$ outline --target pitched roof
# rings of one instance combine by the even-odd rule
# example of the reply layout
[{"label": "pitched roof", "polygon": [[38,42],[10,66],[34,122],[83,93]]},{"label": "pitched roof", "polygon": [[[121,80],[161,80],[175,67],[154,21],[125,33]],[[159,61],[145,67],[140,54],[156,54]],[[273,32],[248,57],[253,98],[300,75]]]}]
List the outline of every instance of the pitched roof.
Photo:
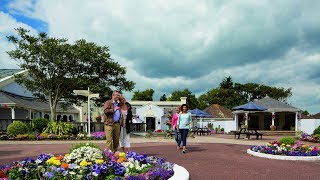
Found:
[{"label": "pitched roof", "polygon": [[301,110],[297,108],[287,104],[274,99],[269,97],[266,97],[264,98],[253,102],[258,105],[259,105],[268,109],[268,111],[292,111],[296,112]]},{"label": "pitched roof", "polygon": [[203,110],[204,111],[212,115],[214,119],[215,118],[233,118],[234,116],[231,110],[228,109],[224,107],[217,104],[212,104],[214,105],[211,105]]},{"label": "pitched roof", "polygon": [[13,94],[26,97],[34,97],[33,94],[22,85],[19,84],[15,82],[11,82],[13,83],[10,83],[2,87],[0,87],[0,90],[7,92],[11,94]]},{"label": "pitched roof", "polygon": [[316,119],[320,119],[320,112],[318,113],[313,115],[312,117],[314,117]]},{"label": "pitched roof", "polygon": [[23,70],[19,69],[0,69],[0,79],[10,76]]},{"label": "pitched roof", "polygon": [[[33,109],[41,111],[50,111],[50,107],[49,103],[45,101],[41,101],[35,98],[28,98],[4,92],[0,90],[0,99],[1,99],[0,103],[3,104],[13,104],[17,107],[21,107],[29,109]],[[59,112],[63,112],[78,113],[79,111],[72,107],[68,107],[67,110],[63,109],[58,103],[56,111]]]}]

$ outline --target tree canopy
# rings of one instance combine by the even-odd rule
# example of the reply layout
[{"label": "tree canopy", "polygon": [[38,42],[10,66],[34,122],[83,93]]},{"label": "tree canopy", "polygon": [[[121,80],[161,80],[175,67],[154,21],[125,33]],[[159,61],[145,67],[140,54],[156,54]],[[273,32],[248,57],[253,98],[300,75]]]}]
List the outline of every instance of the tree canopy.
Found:
[{"label": "tree canopy", "polygon": [[182,100],[179,98],[183,97],[187,97],[187,103],[189,107],[189,109],[193,109],[197,107],[198,107],[198,102],[196,97],[189,89],[186,89],[182,90],[177,90],[171,93],[171,94],[167,99],[167,101],[178,101]]},{"label": "tree canopy", "polygon": [[159,100],[162,101],[166,101],[167,99],[166,94],[163,94],[160,98]]},{"label": "tree canopy", "polygon": [[150,88],[148,89],[147,89],[143,91],[134,91],[133,94],[132,100],[148,101],[153,101],[153,98],[154,90]]},{"label": "tree canopy", "polygon": [[252,101],[256,99],[261,99],[267,96],[283,102],[287,102],[286,101],[288,97],[292,96],[291,88],[286,89],[281,87],[275,87],[267,86],[263,84],[251,83],[239,84],[241,83],[233,83],[231,76],[224,78],[220,84],[219,88],[214,88],[203,94],[198,98],[200,108],[203,109],[212,104],[218,104],[226,107],[230,109],[233,107]]},{"label": "tree canopy", "polygon": [[89,89],[95,93],[99,93],[103,100],[107,97],[110,98],[112,90],[129,91],[134,88],[134,82],[130,81],[126,79],[126,69],[112,59],[107,46],[99,46],[95,43],[89,42],[83,39],[77,41],[73,44],[68,43],[68,39],[50,37],[45,33],[40,33],[36,35],[30,35],[28,30],[21,28],[16,28],[18,36],[7,36],[8,40],[14,44],[16,49],[8,52],[10,57],[20,62],[20,68],[29,70],[27,74],[23,74],[16,76],[16,81],[22,84],[37,97],[49,101],[51,110],[51,119],[55,118],[57,104],[62,99],[67,103],[78,103],[85,98],[74,94],[72,90],[79,89]]}]

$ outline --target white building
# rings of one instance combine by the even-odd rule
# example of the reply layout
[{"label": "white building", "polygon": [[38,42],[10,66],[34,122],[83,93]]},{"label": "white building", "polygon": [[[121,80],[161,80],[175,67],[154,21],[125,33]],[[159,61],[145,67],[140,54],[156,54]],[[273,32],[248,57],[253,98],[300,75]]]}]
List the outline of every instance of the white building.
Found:
[{"label": "white building", "polygon": [[175,107],[183,105],[181,104],[186,104],[186,97],[181,97],[181,101],[131,101],[129,102],[132,106],[133,115],[136,121],[141,123],[145,123],[146,124],[145,129],[145,131],[152,130],[166,130],[166,126],[165,123],[168,119],[168,115],[174,112]]}]

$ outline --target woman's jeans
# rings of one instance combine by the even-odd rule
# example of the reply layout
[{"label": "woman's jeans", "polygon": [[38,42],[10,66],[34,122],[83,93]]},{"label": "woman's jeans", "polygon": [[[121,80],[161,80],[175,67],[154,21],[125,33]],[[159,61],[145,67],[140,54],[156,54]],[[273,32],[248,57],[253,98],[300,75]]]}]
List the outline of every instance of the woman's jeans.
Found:
[{"label": "woman's jeans", "polygon": [[183,146],[186,146],[186,142],[188,134],[189,129],[179,129],[180,133],[181,133],[181,137],[180,142],[178,142],[179,147],[181,143],[182,140]]},{"label": "woman's jeans", "polygon": [[[174,130],[174,135],[176,143],[177,141],[177,146],[179,146],[180,148],[181,140],[181,136],[179,131],[179,134],[176,128]],[[180,135],[180,139],[179,137]]]}]

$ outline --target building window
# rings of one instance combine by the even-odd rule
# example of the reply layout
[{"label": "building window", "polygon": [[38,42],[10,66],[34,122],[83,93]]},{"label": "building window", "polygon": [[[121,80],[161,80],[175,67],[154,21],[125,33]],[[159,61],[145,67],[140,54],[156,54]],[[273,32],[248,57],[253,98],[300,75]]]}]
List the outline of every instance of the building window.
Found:
[{"label": "building window", "polygon": [[61,119],[61,115],[57,115],[57,121],[60,121]]},{"label": "building window", "polygon": [[73,122],[73,116],[71,115],[69,115],[69,122]]},{"label": "building window", "polygon": [[63,122],[67,122],[68,118],[67,115],[64,115],[63,118]]},{"label": "building window", "polygon": [[47,114],[45,114],[44,117],[45,119],[49,119],[49,115]]}]

